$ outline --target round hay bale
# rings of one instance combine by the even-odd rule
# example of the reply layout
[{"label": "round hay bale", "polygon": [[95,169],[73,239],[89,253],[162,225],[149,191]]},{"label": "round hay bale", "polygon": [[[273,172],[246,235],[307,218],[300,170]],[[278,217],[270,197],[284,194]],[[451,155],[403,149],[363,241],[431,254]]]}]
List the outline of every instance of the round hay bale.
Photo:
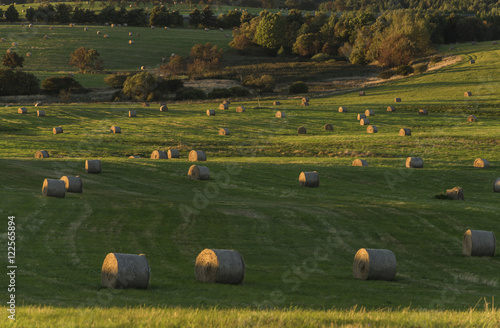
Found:
[{"label": "round hay bale", "polygon": [[151,105],[148,103],[142,103],[142,107],[148,107]]},{"label": "round hay bale", "polygon": [[82,189],[83,185],[81,178],[78,176],[63,176],[60,180],[64,181],[66,192],[82,193]]},{"label": "round hay bale", "polygon": [[205,28],[205,31],[208,32],[209,30],[209,28]]},{"label": "round hay bale", "polygon": [[137,112],[136,111],[132,111],[132,110],[128,112],[128,116],[131,117],[136,117],[137,116]]},{"label": "round hay bale", "polygon": [[367,117],[370,116],[374,116],[374,111],[372,110],[367,110],[366,109],[365,114]]},{"label": "round hay bale", "polygon": [[401,98],[395,98],[395,100],[393,101],[397,102],[401,102]]},{"label": "round hay bale", "polygon": [[309,103],[307,102],[303,102],[302,101],[301,106],[309,106]]},{"label": "round hay bale", "polygon": [[133,36],[133,33],[132,32],[128,32],[128,36]]},{"label": "round hay bale", "polygon": [[300,126],[297,131],[298,134],[306,134],[307,132],[306,128],[304,126]]},{"label": "round hay bale", "polygon": [[387,109],[388,112],[395,112],[396,110],[394,106],[388,106]]},{"label": "round hay bale", "polygon": [[332,131],[334,130],[334,126],[331,124],[329,123],[324,125],[324,130],[327,131]]},{"label": "round hay bale", "polygon": [[230,105],[230,101],[229,100],[225,100],[221,103],[225,104]]},{"label": "round hay bale", "polygon": [[309,102],[309,98],[307,97],[303,97],[301,101],[303,103],[308,103]]},{"label": "round hay bale", "polygon": [[494,234],[492,231],[472,230],[468,229],[465,233],[463,237],[463,245],[462,252],[464,256],[487,256],[492,257],[495,255],[496,243],[496,239]]},{"label": "round hay bale", "polygon": [[392,251],[385,249],[367,249],[363,248],[358,250],[354,257],[353,270],[354,277],[358,279],[368,280],[385,280],[390,281],[395,279],[397,263],[395,255]]},{"label": "round hay bale", "polygon": [[464,201],[464,195],[463,188],[459,187],[455,187],[447,190],[446,193],[447,198],[453,200],[460,200]]},{"label": "round hay bale", "polygon": [[31,28],[33,27],[33,24],[29,24],[28,27]]},{"label": "round hay bale", "polygon": [[476,122],[477,120],[478,119],[474,116],[476,115],[469,115],[467,118],[467,122]]},{"label": "round hay bale", "polygon": [[409,168],[423,168],[424,163],[422,158],[420,157],[408,157],[406,160],[406,167]]},{"label": "round hay bale", "polygon": [[27,109],[25,107],[21,107],[19,108],[18,109],[18,113],[21,114],[27,114]]},{"label": "round hay bale", "polygon": [[86,160],[85,165],[85,169],[87,173],[100,173],[102,172],[102,168],[101,161],[99,160]]},{"label": "round hay bale", "polygon": [[476,41],[472,41],[471,43],[472,45],[476,45]]},{"label": "round hay bale", "polygon": [[419,111],[419,115],[428,115],[428,110],[426,109],[420,109]]},{"label": "round hay bale", "polygon": [[133,40],[129,40],[128,43],[130,44],[134,44],[134,41]]},{"label": "round hay bale", "polygon": [[52,179],[45,179],[43,183],[42,190],[43,197],[44,196],[49,197],[64,198],[66,190],[64,182],[60,180]]},{"label": "round hay bale", "polygon": [[89,28],[88,27],[84,27],[83,30],[85,31],[89,31]]},{"label": "round hay bale", "polygon": [[140,156],[136,155],[132,155],[130,156],[129,157],[129,158],[133,159],[142,158]]},{"label": "round hay bale", "polygon": [[26,55],[27,57],[31,57],[32,53],[31,52],[27,52]]},{"label": "round hay bale", "polygon": [[6,51],[7,53],[11,53],[13,51],[11,49],[7,49]]},{"label": "round hay bale", "polygon": [[493,45],[497,45],[497,41],[493,41],[492,44]]},{"label": "round hay bale", "polygon": [[167,156],[169,159],[174,158],[180,158],[180,151],[177,149],[169,149],[167,152]]},{"label": "round hay bale", "polygon": [[117,26],[115,24],[110,24],[112,25],[109,27],[113,28]]},{"label": "round hay bale", "polygon": [[139,37],[141,36],[140,33],[137,33],[136,36]]},{"label": "round hay bale", "polygon": [[340,106],[338,111],[342,113],[343,111],[343,113],[347,113],[348,111],[346,107]]},{"label": "round hay bale", "polygon": [[365,167],[369,166],[368,162],[365,160],[360,159],[356,159],[352,162],[352,166],[360,166]]},{"label": "round hay bale", "polygon": [[132,288],[145,289],[148,287],[150,278],[150,267],[145,255],[141,254],[142,255],[115,253],[109,253],[104,260],[102,267],[101,278],[101,282],[103,287],[116,289],[121,288]]},{"label": "round hay bale", "polygon": [[236,112],[243,113],[241,112],[245,112],[245,107],[243,106],[239,106],[236,108]]},{"label": "round hay bale", "polygon": [[378,128],[377,127],[373,125],[369,125],[367,128],[367,133],[376,133],[378,132]]},{"label": "round hay bale", "polygon": [[410,136],[411,134],[411,130],[408,128],[402,128],[401,130],[400,128],[399,135],[402,136]]},{"label": "round hay bale", "polygon": [[215,110],[207,110],[206,112],[207,116],[215,116]]},{"label": "round hay bale", "polygon": [[151,26],[151,29],[155,29],[155,26]]},{"label": "round hay bale", "polygon": [[44,150],[40,150],[35,153],[35,158],[49,158],[49,154],[48,152]]},{"label": "round hay bale", "polygon": [[51,25],[51,27],[49,27],[49,30],[53,30],[54,29]]},{"label": "round hay bale", "polygon": [[162,105],[161,107],[160,105],[160,112],[167,112],[168,111],[168,107],[166,105]]},{"label": "round hay bale", "polygon": [[278,101],[274,101],[273,104],[274,106],[278,106],[282,104]]},{"label": "round hay bale", "polygon": [[105,26],[109,26],[109,22],[105,22],[104,24]]},{"label": "round hay bale", "polygon": [[118,126],[113,126],[110,128],[111,132],[116,134],[121,133],[121,128]]},{"label": "round hay bale", "polygon": [[279,111],[277,111],[275,115],[276,118],[285,118],[286,116],[287,115],[283,112]]},{"label": "round hay bale", "polygon": [[209,168],[205,166],[201,166],[193,165],[189,168],[188,175],[189,179],[192,180],[209,180],[210,176]]},{"label": "round hay bale", "polygon": [[360,125],[368,125],[370,123],[368,118],[364,118],[360,119]]},{"label": "round hay bale", "polygon": [[195,272],[196,280],[202,282],[233,284],[241,284],[243,281],[245,273],[245,263],[240,253],[234,250],[216,249],[205,249],[197,256],[195,264]]},{"label": "round hay bale", "polygon": [[108,34],[104,34],[103,37],[105,38],[109,38],[109,35]]},{"label": "round hay bale", "polygon": [[219,135],[230,135],[230,133],[229,129],[225,128],[221,128],[220,130],[219,128]]},{"label": "round hay bale", "polygon": [[60,127],[54,127],[53,130],[53,134],[58,134],[63,133],[63,131],[62,127],[58,126]]},{"label": "round hay bale", "polygon": [[97,35],[101,35],[102,32],[101,31],[97,31],[96,33]]},{"label": "round hay bale", "polygon": [[225,103],[219,105],[219,109],[223,110],[228,109],[228,104],[223,104]]},{"label": "round hay bale", "polygon": [[474,59],[470,59],[472,60],[469,60],[470,65],[471,64],[475,64],[475,60]]},{"label": "round hay bale", "polygon": [[315,170],[314,172],[301,172],[299,176],[299,182],[300,186],[305,187],[319,187],[319,178],[318,174]]},{"label": "round hay bale", "polygon": [[472,96],[472,93],[470,91],[466,91],[465,93],[464,91],[464,97],[468,97]]},{"label": "round hay bale", "polygon": [[364,114],[358,114],[357,116],[357,120],[360,121],[362,119],[366,118],[366,115]]},{"label": "round hay bale", "polygon": [[359,91],[359,96],[365,96],[365,91]]},{"label": "round hay bale", "polygon": [[204,151],[195,150],[191,150],[188,157],[189,161],[206,161],[206,155],[204,152]]},{"label": "round hay bale", "polygon": [[493,191],[496,192],[500,192],[500,178],[498,178],[494,181],[493,186]]},{"label": "round hay bale", "polygon": [[48,35],[44,35],[43,39],[44,38],[45,39],[49,39],[49,36]]},{"label": "round hay bale", "polygon": [[43,103],[41,102],[36,102],[34,106],[37,107],[43,106]]},{"label": "round hay bale", "polygon": [[489,168],[489,161],[485,159],[478,158],[474,160],[473,166],[476,168]]},{"label": "round hay bale", "polygon": [[156,150],[152,152],[150,158],[153,159],[166,159],[168,158],[166,152],[164,151],[158,150]]},{"label": "round hay bale", "polygon": [[17,46],[17,42],[12,42],[12,47],[16,47]]}]

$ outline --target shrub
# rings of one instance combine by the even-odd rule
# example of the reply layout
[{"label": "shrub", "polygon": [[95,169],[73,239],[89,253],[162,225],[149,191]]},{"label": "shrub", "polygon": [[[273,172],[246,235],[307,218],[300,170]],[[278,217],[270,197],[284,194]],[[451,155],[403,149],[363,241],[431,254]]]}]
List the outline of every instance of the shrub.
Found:
[{"label": "shrub", "polygon": [[239,86],[236,86],[229,88],[230,92],[231,92],[232,96],[237,97],[247,97],[251,94],[249,90]]},{"label": "shrub", "polygon": [[145,101],[152,92],[159,87],[159,82],[155,76],[148,72],[142,72],[127,78],[123,85],[123,94],[135,100],[141,101]]},{"label": "shrub", "polygon": [[208,93],[207,98],[211,99],[224,98],[228,98],[232,96],[232,94],[230,90],[226,88],[215,88],[210,92]]},{"label": "shrub", "polygon": [[23,67],[24,58],[16,53],[14,52],[9,52],[11,53],[6,53],[2,61],[2,65],[10,68]]},{"label": "shrub", "polygon": [[297,81],[299,82],[295,82],[289,86],[289,93],[294,94],[306,93],[308,92],[308,88],[307,84],[301,81]]},{"label": "shrub", "polygon": [[247,77],[242,81],[242,85],[257,89],[257,92],[261,94],[267,92],[273,92],[274,90],[275,85],[275,81],[273,77],[269,75],[263,75],[259,77],[255,77],[254,75],[251,75]]},{"label": "shrub", "polygon": [[83,87],[71,76],[55,76],[46,79],[42,81],[42,88],[49,92],[54,93],[61,93],[61,91],[84,91]]},{"label": "shrub", "polygon": [[206,98],[206,94],[203,90],[190,87],[186,87],[178,90],[175,99],[178,100],[197,100],[204,99]]},{"label": "shrub", "polygon": [[428,65],[429,64],[423,63],[422,64],[418,64],[413,67],[416,74],[421,74],[427,71]]},{"label": "shrub", "polygon": [[164,83],[168,92],[175,92],[184,87],[184,82],[183,84],[182,80],[176,79],[172,79],[168,80],[164,80]]},{"label": "shrub", "polygon": [[14,71],[11,69],[0,69],[0,94],[5,96],[12,95],[23,95],[38,94],[40,91],[40,81],[33,74],[19,71]]},{"label": "shrub", "polygon": [[106,84],[116,88],[123,88],[123,84],[124,84],[127,78],[131,76],[130,74],[113,74],[104,78],[104,81]]},{"label": "shrub", "polygon": [[395,75],[395,71],[393,70],[384,70],[386,71],[382,71],[378,74],[378,78],[384,79],[388,79]]},{"label": "shrub", "polygon": [[13,3],[7,9],[5,13],[5,17],[8,22],[13,22],[18,21],[19,17],[19,13],[16,9]]},{"label": "shrub", "polygon": [[80,72],[84,73],[91,72],[100,71],[103,69],[102,64],[102,59],[99,59],[99,53],[94,49],[85,50],[85,47],[80,47],[70,54],[70,61],[69,65],[75,66],[79,68]]},{"label": "shrub", "polygon": [[399,75],[406,76],[410,74],[414,73],[414,70],[412,66],[406,65],[405,65],[398,67],[396,70],[396,74]]},{"label": "shrub", "polygon": [[321,62],[326,61],[331,59],[333,58],[329,55],[325,53],[319,53],[311,57],[311,61],[317,62]]}]

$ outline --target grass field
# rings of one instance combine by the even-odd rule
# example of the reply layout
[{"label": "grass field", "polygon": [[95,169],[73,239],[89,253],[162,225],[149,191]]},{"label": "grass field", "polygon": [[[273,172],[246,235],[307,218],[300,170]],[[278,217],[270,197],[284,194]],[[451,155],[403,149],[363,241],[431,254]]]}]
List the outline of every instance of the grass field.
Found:
[{"label": "grass field", "polygon": [[[462,234],[468,229],[498,231],[499,195],[492,192],[492,182],[500,176],[499,50],[486,43],[476,46],[460,45],[455,48],[465,61],[440,70],[366,89],[365,98],[353,92],[311,100],[311,107],[299,107],[300,99],[283,100],[279,109],[287,112],[287,119],[276,119],[270,97],[254,101],[233,101],[229,109],[208,118],[204,111],[217,108],[217,103],[169,103],[169,113],[160,113],[157,104],[144,108],[136,104],[57,104],[45,106],[46,118],[36,118],[34,106],[28,106],[28,115],[17,114],[17,106],[0,109],[0,169],[0,195],[2,216],[16,215],[18,327],[46,318],[61,327],[66,317],[75,318],[71,325],[119,326],[119,321],[138,326],[203,326],[278,326],[343,325],[355,327],[494,326],[500,321],[497,312],[484,309],[498,294],[499,258],[464,258],[461,254]],[[100,288],[100,269],[107,252],[147,254],[152,274],[149,290],[108,290]],[[204,248],[234,248],[243,255],[247,269],[243,285],[201,284],[194,279],[194,260]],[[354,253],[361,247],[392,249],[398,262],[396,281],[357,281],[351,276]],[[60,199],[42,197],[40,190],[44,178],[59,178],[64,175],[81,175],[85,192]],[[212,181],[189,181],[187,154],[190,149],[206,150]],[[301,171],[318,171],[322,185],[318,188],[300,188],[297,180]],[[368,109],[376,111],[370,122],[379,128],[379,133],[370,135],[356,120],[356,114]],[[147,157],[155,149],[180,148],[181,160],[152,160]],[[434,196],[457,185],[464,188],[466,202],[439,200]],[[84,173],[84,159],[102,158],[103,173],[95,176]],[[414,170],[403,168],[407,156],[421,156],[425,162],[424,169]],[[489,170],[473,169],[472,162],[479,157],[490,160]],[[52,156],[47,160],[34,160],[34,152],[45,148]],[[355,158],[366,158],[370,167],[350,167]],[[397,136],[401,127],[412,128],[412,137]],[[111,124],[122,127],[121,135],[109,134]],[[64,134],[52,135],[52,126],[63,126]],[[218,128],[229,128],[231,136],[218,136]],[[295,133],[302,124],[309,132],[301,137]],[[332,133],[321,129],[326,122],[335,125]],[[479,117],[476,123],[465,122],[469,113]],[[248,111],[236,114],[234,108],[242,103]],[[127,118],[129,109],[137,110],[138,118]],[[418,109],[429,109],[429,116],[418,116]],[[338,106],[348,106],[349,113],[338,113]],[[398,110],[391,114],[384,109],[394,104]],[[477,59],[474,66],[466,62],[467,56]],[[471,91],[473,96],[465,99],[462,92]],[[393,103],[394,96],[403,98],[400,104]],[[128,159],[129,155],[142,155],[142,159]],[[1,287],[6,296],[7,279]],[[367,311],[351,310],[356,306]]]}]

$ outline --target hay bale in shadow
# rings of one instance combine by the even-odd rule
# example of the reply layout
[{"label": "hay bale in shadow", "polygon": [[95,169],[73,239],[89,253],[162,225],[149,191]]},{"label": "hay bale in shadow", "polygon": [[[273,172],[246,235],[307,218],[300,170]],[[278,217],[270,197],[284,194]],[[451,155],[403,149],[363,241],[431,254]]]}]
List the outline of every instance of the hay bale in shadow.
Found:
[{"label": "hay bale in shadow", "polygon": [[319,177],[318,172],[315,171],[311,172],[301,172],[299,176],[299,185],[303,187],[319,187]]},{"label": "hay bale in shadow", "polygon": [[402,136],[410,136],[411,134],[411,130],[408,128],[402,128],[401,130],[400,128],[399,135]]},{"label": "hay bale in shadow", "polygon": [[141,254],[142,255],[115,253],[108,253],[103,262],[101,276],[101,282],[103,287],[116,289],[129,288],[145,289],[148,287],[150,278],[150,267],[145,255]]},{"label": "hay bale in shadow", "polygon": [[428,110],[426,109],[420,109],[419,111],[419,115],[428,115]]},{"label": "hay bale in shadow", "polygon": [[87,173],[100,173],[102,172],[102,168],[101,161],[99,160],[86,160],[85,167]]},{"label": "hay bale in shadow", "polygon": [[307,102],[303,102],[302,101],[301,106],[309,106],[309,103]]},{"label": "hay bale in shadow", "polygon": [[137,116],[137,112],[136,111],[132,111],[132,110],[128,112],[128,116],[131,117],[136,117]]},{"label": "hay bale in shadow", "polygon": [[243,282],[245,271],[245,263],[240,253],[234,250],[216,249],[205,249],[197,256],[195,264],[195,272],[196,280],[202,282],[233,284],[240,284]]},{"label": "hay bale in shadow", "polygon": [[365,91],[359,91],[359,96],[365,96]]},{"label": "hay bale in shadow", "polygon": [[365,113],[366,117],[370,116],[374,116],[374,111],[372,110],[366,110]]},{"label": "hay bale in shadow", "polygon": [[49,158],[49,154],[48,152],[44,150],[40,150],[35,153],[35,158]]},{"label": "hay bale in shadow", "polygon": [[397,263],[395,255],[392,251],[385,249],[368,249],[362,248],[355,254],[353,266],[353,274],[355,278],[366,280],[384,280],[391,281],[395,279]]},{"label": "hay bale in shadow", "polygon": [[470,91],[466,91],[465,93],[464,91],[464,97],[468,97],[472,96],[472,93]]},{"label": "hay bale in shadow", "polygon": [[152,152],[150,158],[153,159],[167,159],[167,155],[165,151],[157,150],[156,150]]},{"label": "hay bale in shadow", "polygon": [[189,169],[188,174],[189,179],[192,180],[209,180],[210,176],[209,168],[205,166],[192,165]]},{"label": "hay bale in shadow", "polygon": [[297,131],[298,134],[306,134],[307,132],[306,128],[304,126],[300,126]]},{"label": "hay bale in shadow", "polygon": [[334,126],[332,124],[328,123],[329,124],[325,124],[324,129],[326,131],[332,131],[334,130]]},{"label": "hay bale in shadow", "polygon": [[110,129],[111,132],[117,134],[121,133],[121,128],[118,126],[112,126]]},{"label": "hay bale in shadow", "polygon": [[463,188],[459,187],[454,187],[454,188],[446,190],[446,195],[448,199],[455,200],[460,200],[464,201],[464,195]]},{"label": "hay bale in shadow", "polygon": [[368,118],[363,118],[359,120],[360,124],[361,125],[368,125],[370,123]]},{"label": "hay bale in shadow", "polygon": [[367,133],[376,133],[378,132],[378,128],[377,127],[373,125],[369,125],[367,128]]},{"label": "hay bale in shadow", "polygon": [[500,178],[497,178],[493,183],[493,191],[496,192],[500,192]]},{"label": "hay bale in shadow", "polygon": [[285,118],[286,116],[287,115],[283,112],[279,111],[277,111],[275,115],[276,118]]},{"label": "hay bale in shadow", "polygon": [[241,106],[239,106],[236,108],[236,112],[243,113],[241,112],[245,112],[245,107]]},{"label": "hay bale in shadow", "polygon": [[63,176],[60,180],[64,181],[66,192],[81,193],[82,193],[83,184],[81,178],[78,176]]},{"label": "hay bale in shadow", "polygon": [[210,109],[206,111],[207,116],[215,116],[215,110],[211,109]]},{"label": "hay bale in shadow", "polygon": [[166,105],[162,105],[161,107],[160,105],[160,112],[167,112],[168,111],[168,107]]},{"label": "hay bale in shadow", "polygon": [[395,98],[394,101],[398,103],[399,102],[401,102],[401,98]]},{"label": "hay bale in shadow", "polygon": [[219,135],[230,135],[230,133],[229,129],[225,128],[221,128],[220,130],[219,128]]},{"label": "hay bale in shadow", "polygon": [[496,248],[496,239],[494,234],[492,231],[472,230],[468,229],[465,233],[463,237],[463,243],[462,252],[464,256],[483,256],[494,257]]},{"label": "hay bale in shadow", "polygon": [[420,157],[408,157],[406,160],[406,167],[409,168],[423,168],[424,164],[424,162],[422,158]]},{"label": "hay bale in shadow", "polygon": [[347,113],[348,111],[346,107],[342,106],[340,106],[338,111],[341,113]]},{"label": "hay bale in shadow", "polygon": [[301,100],[302,103],[308,103],[309,102],[309,98],[307,97],[303,97]]},{"label": "hay bale in shadow", "polygon": [[43,110],[37,110],[37,116],[40,117],[45,117],[45,111]]},{"label": "hay bale in shadow", "polygon": [[366,118],[366,115],[364,114],[358,114],[357,116],[357,120],[360,121],[362,119]]},{"label": "hay bale in shadow", "polygon": [[396,110],[394,106],[388,106],[387,109],[388,112],[395,112]]},{"label": "hay bale in shadow", "polygon": [[278,101],[274,101],[273,104],[274,106],[278,106],[282,104]]},{"label": "hay bale in shadow", "polygon": [[476,115],[469,115],[467,118],[467,122],[476,122],[477,120],[478,119],[474,116]]},{"label": "hay bale in shadow", "polygon": [[489,168],[489,161],[485,159],[478,158],[474,160],[473,166],[476,168]]},{"label": "hay bale in shadow", "polygon": [[167,155],[169,159],[174,158],[180,158],[180,151],[177,149],[170,149],[167,151]]},{"label": "hay bale in shadow", "polygon": [[65,197],[65,193],[66,191],[64,182],[60,180],[52,179],[45,179],[43,183],[42,190],[42,192],[43,196],[50,197],[63,198]]},{"label": "hay bale in shadow", "polygon": [[191,150],[188,157],[189,161],[206,161],[206,155],[204,151],[196,150]]},{"label": "hay bale in shadow", "polygon": [[60,127],[54,127],[53,130],[53,134],[58,134],[63,133],[63,128],[59,126]]},{"label": "hay bale in shadow", "polygon": [[18,113],[21,114],[27,114],[27,109],[25,107],[21,107],[19,108],[18,109]]},{"label": "hay bale in shadow", "polygon": [[227,104],[222,103],[222,104],[219,105],[219,109],[222,110],[228,109],[229,105]]},{"label": "hay bale in shadow", "polygon": [[356,159],[352,162],[352,166],[360,166],[365,167],[369,166],[369,165],[367,161],[362,159]]}]

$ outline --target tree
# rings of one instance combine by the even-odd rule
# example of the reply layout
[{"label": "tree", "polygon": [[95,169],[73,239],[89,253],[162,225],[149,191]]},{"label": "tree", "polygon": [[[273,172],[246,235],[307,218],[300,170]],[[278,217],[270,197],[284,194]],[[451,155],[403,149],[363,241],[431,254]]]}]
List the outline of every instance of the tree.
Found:
[{"label": "tree", "polygon": [[59,93],[62,91],[68,91],[82,89],[84,88],[71,76],[55,76],[46,79],[42,81],[42,88],[52,93]]},{"label": "tree", "polygon": [[17,67],[23,67],[24,58],[16,53],[14,52],[9,52],[11,53],[6,53],[2,61],[2,65],[10,68],[13,69]]},{"label": "tree", "polygon": [[21,95],[38,94],[40,90],[40,82],[33,74],[20,71],[16,71],[9,69],[0,69],[0,96],[15,95]]},{"label": "tree", "polygon": [[123,85],[123,94],[124,94],[132,99],[140,101],[144,101],[149,98],[151,98],[154,93],[154,90],[158,88],[159,84],[155,76],[148,72],[142,72],[129,77],[128,77]]},{"label": "tree", "polygon": [[54,20],[60,23],[68,23],[71,21],[72,13],[72,7],[69,5],[65,4],[61,3],[63,4],[57,4],[55,8],[56,12]]},{"label": "tree", "polygon": [[19,17],[19,13],[18,12],[13,4],[11,4],[7,9],[5,13],[5,17],[7,21],[12,22],[18,21]]},{"label": "tree", "polygon": [[208,4],[203,10],[202,14],[202,19],[201,23],[206,27],[216,26],[215,25],[216,19],[210,6]]},{"label": "tree", "polygon": [[279,49],[283,46],[284,36],[286,33],[286,22],[280,14],[270,14],[268,13],[262,17],[257,27],[255,35],[255,39],[256,43],[266,49],[277,51]]},{"label": "tree", "polygon": [[419,49],[415,43],[408,37],[402,34],[397,34],[392,36],[391,36],[384,40],[379,49],[379,55],[378,60],[380,65],[385,66],[394,67],[398,66],[407,65],[420,54]]},{"label": "tree", "polygon": [[99,54],[96,49],[92,49],[86,50],[84,46],[73,51],[70,56],[70,60],[69,65],[78,67],[80,72],[85,73],[91,73],[103,70],[102,63],[102,59],[99,59]]},{"label": "tree", "polygon": [[202,20],[202,16],[200,11],[196,8],[194,10],[193,9],[189,15],[189,24],[195,27],[196,27],[201,24]]}]

